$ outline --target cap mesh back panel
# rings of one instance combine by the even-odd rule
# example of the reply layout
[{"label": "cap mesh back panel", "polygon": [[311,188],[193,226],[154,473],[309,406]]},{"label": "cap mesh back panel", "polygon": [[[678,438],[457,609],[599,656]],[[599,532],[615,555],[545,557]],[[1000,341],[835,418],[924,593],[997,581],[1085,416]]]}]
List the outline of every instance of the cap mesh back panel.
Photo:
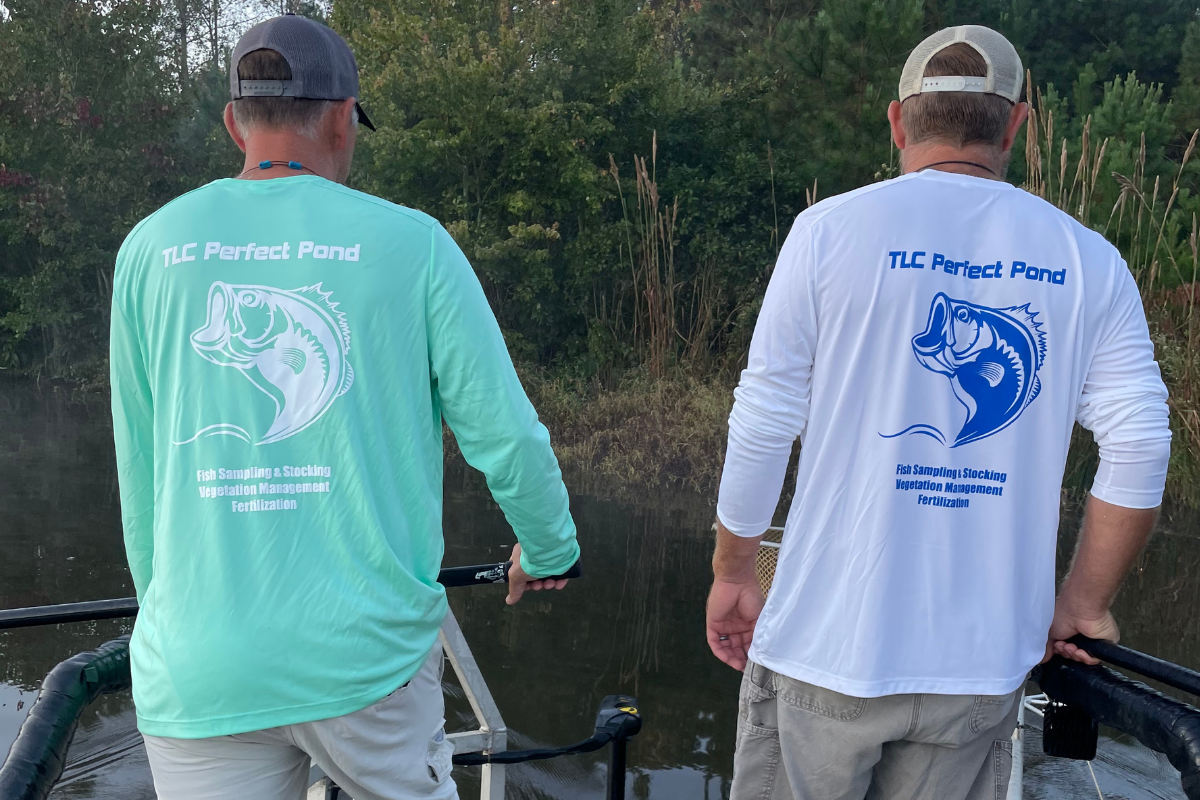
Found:
[{"label": "cap mesh back panel", "polygon": [[992,65],[995,92],[1010,99],[1019,98],[1023,77],[1020,59],[1011,43],[999,33],[982,26],[967,26],[968,30],[966,40],[976,44],[989,55]]},{"label": "cap mesh back panel", "polygon": [[928,60],[936,51],[953,42],[955,38],[955,28],[948,28],[933,34],[918,45],[909,56],[904,67],[899,87],[899,96],[902,101],[912,95],[920,93],[921,83]]}]

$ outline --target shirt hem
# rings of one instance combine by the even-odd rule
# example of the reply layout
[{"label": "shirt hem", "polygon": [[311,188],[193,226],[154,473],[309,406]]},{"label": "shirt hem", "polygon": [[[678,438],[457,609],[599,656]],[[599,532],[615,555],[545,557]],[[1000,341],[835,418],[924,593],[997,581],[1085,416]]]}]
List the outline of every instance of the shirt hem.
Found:
[{"label": "shirt hem", "polygon": [[199,739],[238,734],[329,719],[353,713],[373,705],[410,681],[420,669],[428,656],[428,652],[414,667],[404,671],[401,681],[391,680],[382,686],[357,696],[319,703],[273,709],[200,720],[171,721],[151,719],[137,713],[137,726],[140,733],[149,736],[183,739]]},{"label": "shirt hem", "polygon": [[732,534],[740,538],[753,538],[765,535],[765,534],[770,527],[771,519],[762,524],[751,524],[731,523],[723,513],[718,505],[716,515],[721,524]]},{"label": "shirt hem", "polygon": [[1090,494],[1100,500],[1121,507],[1139,510],[1155,509],[1162,504],[1164,490],[1145,491],[1118,489],[1095,482],[1090,490]]},{"label": "shirt hem", "polygon": [[1024,684],[1028,675],[1028,670],[1022,671],[1019,675],[1005,678],[955,679],[924,677],[910,677],[871,681],[852,680],[833,675],[799,664],[758,652],[750,653],[751,660],[775,672],[790,678],[853,697],[870,698],[902,694],[965,695],[1008,695]]}]

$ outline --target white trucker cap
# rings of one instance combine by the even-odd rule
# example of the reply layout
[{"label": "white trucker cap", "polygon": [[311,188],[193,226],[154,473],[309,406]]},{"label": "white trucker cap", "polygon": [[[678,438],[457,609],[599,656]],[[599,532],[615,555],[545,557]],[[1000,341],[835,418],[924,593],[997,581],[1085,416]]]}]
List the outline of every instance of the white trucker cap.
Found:
[{"label": "white trucker cap", "polygon": [[[899,84],[899,99],[901,103],[913,95],[931,92],[972,92],[996,94],[1014,103],[1019,102],[1024,76],[1021,60],[1012,44],[1001,34],[987,27],[975,25],[964,25],[944,29],[929,36],[914,49],[906,61]],[[930,60],[943,49],[957,43],[966,43],[975,49],[988,65],[986,77],[966,76],[925,77],[924,73]]]}]

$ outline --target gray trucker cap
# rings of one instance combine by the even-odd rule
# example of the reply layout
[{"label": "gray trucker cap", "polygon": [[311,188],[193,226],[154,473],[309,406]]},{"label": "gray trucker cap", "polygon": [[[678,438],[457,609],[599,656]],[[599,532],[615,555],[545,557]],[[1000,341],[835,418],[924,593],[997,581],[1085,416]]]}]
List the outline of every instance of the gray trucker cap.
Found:
[{"label": "gray trucker cap", "polygon": [[[359,82],[356,61],[348,44],[333,30],[315,21],[288,13],[255,25],[240,38],[232,54],[230,72],[231,98],[281,96],[321,100],[342,100],[354,96],[360,123],[374,132],[375,128],[358,102]],[[246,54],[261,49],[276,51],[287,61],[292,73],[292,80],[239,80],[237,67]]]}]

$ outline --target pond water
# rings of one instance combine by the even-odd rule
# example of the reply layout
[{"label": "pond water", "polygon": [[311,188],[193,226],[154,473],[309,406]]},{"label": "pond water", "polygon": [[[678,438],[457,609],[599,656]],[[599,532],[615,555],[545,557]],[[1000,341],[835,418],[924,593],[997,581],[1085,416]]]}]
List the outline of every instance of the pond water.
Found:
[{"label": "pond water", "polygon": [[[510,730],[509,748],[562,745],[587,737],[602,696],[620,691],[638,696],[646,726],[629,748],[630,796],[642,800],[716,800],[727,797],[731,771],[739,675],[710,656],[703,636],[703,605],[710,575],[712,509],[703,497],[666,493],[645,502],[619,502],[579,493],[571,501],[586,559],[586,576],[559,593],[531,595],[514,608],[504,606],[502,588],[452,589],[450,601]],[[62,392],[0,382],[0,608],[129,596],[133,591],[124,560],[107,406],[72,404]],[[1129,645],[1193,667],[1200,667],[1200,538],[1195,517],[1170,513],[1119,599],[1116,611]],[[56,797],[137,799],[154,797],[128,694],[104,698],[86,712]],[[60,660],[127,632],[129,622],[112,621],[0,632],[0,753],[6,752],[37,693],[42,676]],[[479,477],[463,469],[449,471],[445,496],[446,565],[505,560],[513,537]],[[1105,742],[1094,770],[1105,798],[1182,798],[1177,773],[1153,754],[1122,740]],[[508,798],[564,799],[603,797],[604,753],[510,767]],[[1025,797],[1051,799],[1097,797],[1086,763],[1043,759],[1030,752]],[[474,728],[468,709],[449,686],[448,715],[450,729]],[[455,771],[463,798],[478,796],[478,777],[471,769]],[[1061,560],[1069,554],[1077,519],[1068,507],[1063,526]]]}]

